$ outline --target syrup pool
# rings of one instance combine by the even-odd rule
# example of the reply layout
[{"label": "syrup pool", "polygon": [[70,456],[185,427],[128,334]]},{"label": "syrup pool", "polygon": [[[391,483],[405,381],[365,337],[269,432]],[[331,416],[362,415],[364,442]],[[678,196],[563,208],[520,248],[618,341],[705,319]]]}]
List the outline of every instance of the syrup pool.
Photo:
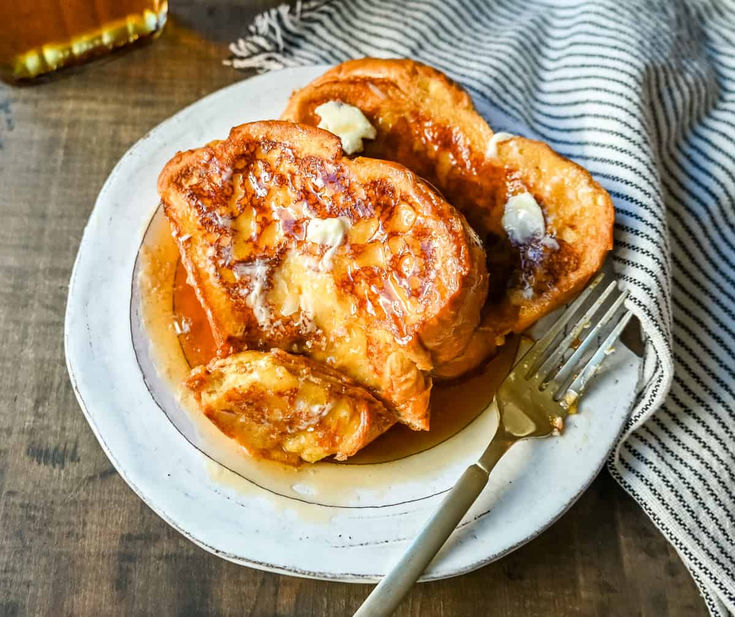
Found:
[{"label": "syrup pool", "polygon": [[[175,381],[182,377],[182,371],[206,363],[215,356],[216,349],[206,316],[193,289],[187,282],[187,273],[181,261],[164,216],[160,208],[151,222],[143,248],[148,256],[141,288],[145,314],[155,313],[156,319],[147,318],[147,327],[151,330],[151,343],[164,345],[161,341],[178,339],[178,345],[157,355],[179,365],[178,371],[165,370]],[[402,425],[396,425],[342,465],[362,465],[386,462],[404,458],[431,448],[457,434],[482,413],[491,402],[497,389],[511,369],[519,342],[516,336],[503,346],[495,357],[471,375],[447,382],[435,382],[431,397],[431,431],[413,431]],[[155,328],[167,328],[168,332],[155,332]]]}]

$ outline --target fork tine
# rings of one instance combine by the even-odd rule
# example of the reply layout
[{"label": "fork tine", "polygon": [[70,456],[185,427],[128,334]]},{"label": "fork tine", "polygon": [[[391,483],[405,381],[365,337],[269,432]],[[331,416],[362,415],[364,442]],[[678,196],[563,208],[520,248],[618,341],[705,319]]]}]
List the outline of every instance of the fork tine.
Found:
[{"label": "fork tine", "polygon": [[563,407],[568,408],[572,406],[583,392],[591,378],[592,378],[607,355],[611,352],[613,345],[633,315],[631,311],[627,310],[620,319],[597,350],[581,370],[568,387],[563,387],[554,395],[554,399],[558,401]]},{"label": "fork tine", "polygon": [[[547,362],[543,363],[549,366],[549,371],[546,375],[546,382],[556,382],[557,386],[575,366],[594,342],[597,335],[613,318],[617,314],[618,310],[628,296],[628,291],[624,290],[618,297],[586,335],[584,339],[574,351],[570,357],[556,370],[552,380],[550,378],[555,366]],[[565,340],[559,350],[555,350],[554,354],[560,358],[569,346]],[[585,314],[585,319],[591,319],[592,315]],[[598,309],[601,303],[591,308]]]},{"label": "fork tine", "polygon": [[[596,300],[587,310],[561,342],[556,346],[548,357],[542,362],[538,368],[532,368],[532,374],[537,373],[537,377],[539,381],[545,382],[552,371],[559,363],[563,356],[584,329],[589,327],[592,319],[598,311],[612,291],[617,289],[617,282],[613,280],[607,286]],[[585,336],[585,343],[589,338],[591,332]]]},{"label": "fork tine", "polygon": [[523,368],[525,372],[524,376],[531,372],[530,369],[538,364],[542,360],[547,349],[553,342],[559,334],[574,316],[580,307],[590,296],[605,276],[604,272],[600,272],[581,294],[572,302],[560,317],[549,329],[544,335],[533,344],[520,361],[519,366]]}]

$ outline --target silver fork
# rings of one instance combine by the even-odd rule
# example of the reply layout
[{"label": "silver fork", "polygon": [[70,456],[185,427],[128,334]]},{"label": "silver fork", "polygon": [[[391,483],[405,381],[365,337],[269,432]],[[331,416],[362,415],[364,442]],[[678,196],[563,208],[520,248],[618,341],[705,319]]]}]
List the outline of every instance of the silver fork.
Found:
[{"label": "silver fork", "polygon": [[[605,273],[600,273],[570,305],[545,334],[530,347],[499,388],[496,397],[499,419],[498,427],[491,441],[476,463],[467,468],[400,560],[373,590],[353,617],[383,617],[391,615],[449,537],[486,485],[492,469],[513,444],[530,437],[544,437],[561,432],[565,418],[574,407],[591,379],[599,368],[632,316],[629,310],[621,312],[628,292],[620,292],[614,280],[599,289]],[[592,302],[572,327],[568,327],[587,302]],[[602,332],[608,332],[601,343],[597,340]]]}]

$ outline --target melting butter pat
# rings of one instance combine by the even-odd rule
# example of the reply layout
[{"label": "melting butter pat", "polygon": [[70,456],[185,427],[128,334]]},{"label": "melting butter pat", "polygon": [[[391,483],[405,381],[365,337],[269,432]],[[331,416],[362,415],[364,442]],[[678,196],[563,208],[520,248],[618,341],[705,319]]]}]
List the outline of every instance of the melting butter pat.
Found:
[{"label": "melting butter pat", "polygon": [[332,262],[332,258],[337,249],[345,240],[346,234],[350,227],[350,222],[345,218],[332,218],[328,219],[311,219],[308,223],[306,234],[306,241],[329,247],[321,261],[321,268],[326,269],[331,268]]},{"label": "melting butter pat", "polygon": [[256,319],[261,326],[265,326],[269,324],[271,319],[271,315],[269,306],[266,300],[266,294],[268,286],[268,281],[270,273],[267,260],[257,260],[246,263],[238,263],[233,267],[233,271],[237,280],[247,277],[249,280],[250,291],[245,298],[247,304],[251,308]]},{"label": "melting butter pat", "polygon": [[348,221],[343,218],[332,218],[328,219],[311,219],[308,223],[306,234],[307,241],[335,248],[339,246],[344,240],[346,233],[350,226]]},{"label": "melting butter pat", "polygon": [[487,151],[488,156],[492,158],[498,158],[497,144],[512,139],[517,136],[506,132],[499,132],[493,134],[488,144]]},{"label": "melting butter pat", "polygon": [[317,107],[314,112],[321,118],[318,128],[324,129],[334,134],[340,138],[344,152],[349,155],[363,150],[363,139],[374,139],[377,134],[376,129],[371,124],[360,109],[354,106],[337,101],[329,101]]},{"label": "melting butter pat", "polygon": [[542,210],[534,198],[530,193],[526,192],[511,197],[506,203],[504,213],[501,221],[502,225],[512,242],[519,244],[525,244],[544,237],[545,233],[545,220]]}]

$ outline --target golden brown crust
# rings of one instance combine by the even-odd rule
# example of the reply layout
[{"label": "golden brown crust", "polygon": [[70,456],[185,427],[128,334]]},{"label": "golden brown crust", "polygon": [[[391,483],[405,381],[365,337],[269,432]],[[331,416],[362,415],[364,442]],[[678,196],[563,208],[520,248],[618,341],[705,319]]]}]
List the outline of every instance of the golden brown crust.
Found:
[{"label": "golden brown crust", "polygon": [[[477,237],[460,214],[414,174],[398,164],[364,158],[343,159],[339,140],[328,132],[311,127],[275,121],[253,123],[234,128],[227,140],[175,155],[159,176],[159,192],[181,250],[183,262],[209,319],[221,356],[247,348],[264,349],[276,347],[310,355],[339,369],[373,391],[396,412],[399,420],[417,429],[428,429],[429,371],[460,354],[474,333],[487,292],[485,257]],[[313,225],[326,223],[339,239],[332,247],[330,237],[316,242],[310,234]]]},{"label": "golden brown crust", "polygon": [[317,126],[320,120],[314,109],[326,101],[337,100],[359,107],[377,130],[377,138],[364,141],[364,156],[397,161],[437,187],[450,203],[462,211],[476,230],[486,227],[487,212],[495,207],[495,202],[504,198],[504,185],[500,165],[482,154],[494,132],[477,113],[468,94],[442,73],[429,66],[409,60],[363,58],[340,64],[292,95],[281,119]]},{"label": "golden brown crust", "polygon": [[549,252],[541,268],[534,271],[536,297],[531,301],[520,301],[518,315],[512,326],[513,331],[520,332],[544,315],[568,300],[580,290],[601,266],[607,253],[613,246],[614,207],[609,194],[595,181],[587,170],[556,153],[545,143],[523,138],[515,138],[497,145],[499,159],[546,209],[547,232],[556,239],[561,249]]},{"label": "golden brown crust", "polygon": [[[495,350],[507,333],[520,331],[579,291],[602,262],[612,245],[613,206],[608,194],[584,169],[553,151],[547,145],[520,137],[497,144],[497,157],[490,147],[493,131],[475,110],[467,93],[439,71],[414,61],[365,58],[342,63],[292,95],[282,118],[314,125],[320,122],[314,108],[328,100],[337,100],[359,107],[377,130],[377,139],[365,142],[365,155],[397,161],[435,185],[452,204],[462,211],[481,236],[487,252],[490,289],[482,323],[469,347],[435,370],[435,374],[451,378],[472,368]],[[542,206],[548,227],[556,242],[513,247],[500,223],[508,197],[523,192],[530,192]]]},{"label": "golden brown crust", "polygon": [[195,368],[185,382],[185,386],[192,392],[202,411],[221,431],[241,444],[251,455],[294,465],[302,461],[313,462],[332,455],[338,460],[345,460],[393,425],[395,419],[382,403],[364,388],[327,366],[311,359],[274,349],[268,352],[247,351],[211,361],[208,365]]}]

